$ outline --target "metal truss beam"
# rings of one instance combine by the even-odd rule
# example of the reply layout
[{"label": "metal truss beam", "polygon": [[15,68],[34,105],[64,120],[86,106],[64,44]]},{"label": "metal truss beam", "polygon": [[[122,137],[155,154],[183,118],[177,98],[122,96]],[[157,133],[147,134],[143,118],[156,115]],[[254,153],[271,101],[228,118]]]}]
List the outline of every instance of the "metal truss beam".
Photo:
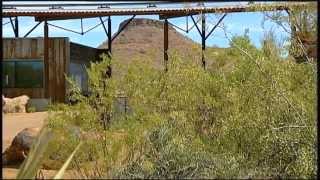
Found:
[{"label": "metal truss beam", "polygon": [[219,20],[217,23],[206,36],[205,39],[207,39],[213,32],[218,26],[226,16],[227,14],[226,12]]},{"label": "metal truss beam", "polygon": [[134,19],[136,15],[134,15],[120,28],[112,38],[111,41],[112,41],[125,29],[130,22]]},{"label": "metal truss beam", "polygon": [[24,35],[24,39],[25,38],[38,26],[42,23],[42,22],[43,21],[39,22],[30,30]]}]

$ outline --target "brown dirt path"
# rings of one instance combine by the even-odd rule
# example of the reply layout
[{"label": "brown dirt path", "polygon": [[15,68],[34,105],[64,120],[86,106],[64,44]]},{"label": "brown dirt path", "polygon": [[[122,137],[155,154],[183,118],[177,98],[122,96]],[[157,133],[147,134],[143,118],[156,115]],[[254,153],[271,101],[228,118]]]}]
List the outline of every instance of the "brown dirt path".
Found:
[{"label": "brown dirt path", "polygon": [[3,139],[2,140],[2,153],[8,147],[15,136],[21,131],[26,128],[37,127],[42,127],[44,120],[47,118],[48,114],[47,112],[36,112],[34,113],[13,113],[3,114],[2,125],[3,125],[2,134]]}]

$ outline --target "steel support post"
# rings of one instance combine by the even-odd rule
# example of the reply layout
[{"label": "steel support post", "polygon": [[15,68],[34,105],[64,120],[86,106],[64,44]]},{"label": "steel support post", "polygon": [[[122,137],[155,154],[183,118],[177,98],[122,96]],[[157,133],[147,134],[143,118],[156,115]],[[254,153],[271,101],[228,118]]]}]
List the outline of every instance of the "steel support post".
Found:
[{"label": "steel support post", "polygon": [[18,17],[15,17],[15,26],[14,33],[16,38],[19,37],[19,28]]},{"label": "steel support post", "polygon": [[165,71],[168,71],[168,21],[169,20],[165,19],[164,24],[164,59],[165,67]]},{"label": "steel support post", "polygon": [[108,29],[107,33],[108,39],[108,52],[110,55],[111,57],[112,49],[112,44],[111,29],[111,18],[112,17],[108,16]]},{"label": "steel support post", "polygon": [[[112,38],[111,34],[112,36],[111,27],[111,16],[108,16],[108,29],[107,33],[108,39],[108,55],[111,60],[112,57]],[[110,64],[107,68],[106,73],[107,77],[110,78],[111,78],[112,74],[112,68]]]},{"label": "steel support post", "polygon": [[204,69],[206,68],[205,55],[204,56],[206,45],[206,37],[205,30],[206,26],[205,21],[206,23],[205,19],[205,15],[203,14],[202,14],[201,18],[202,20],[202,24],[201,22],[202,28],[201,36],[202,40],[202,64]]},{"label": "steel support post", "polygon": [[49,66],[49,38],[48,25],[47,20],[45,20],[44,27],[44,81],[45,97],[48,98],[49,98]]}]

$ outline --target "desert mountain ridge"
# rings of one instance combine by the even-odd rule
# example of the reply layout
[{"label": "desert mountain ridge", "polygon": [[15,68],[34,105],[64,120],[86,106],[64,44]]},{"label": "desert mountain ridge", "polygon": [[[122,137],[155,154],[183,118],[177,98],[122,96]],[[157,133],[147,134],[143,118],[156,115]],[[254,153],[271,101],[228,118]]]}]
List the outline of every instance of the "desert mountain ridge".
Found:
[{"label": "desert mountain ridge", "polygon": [[[120,61],[125,63],[129,63],[133,57],[145,58],[149,58],[154,60],[157,66],[163,65],[163,43],[164,35],[163,30],[164,22],[159,20],[150,19],[142,18],[136,18],[131,21],[127,26],[112,43],[112,52],[113,56]],[[201,59],[201,44],[198,43],[180,33],[173,27],[169,23],[168,30],[168,35],[169,43],[168,47],[169,53],[176,53],[185,57],[190,57],[198,59]],[[98,46],[99,49],[108,49],[107,41]],[[225,48],[218,48],[206,47],[206,51],[220,50]],[[120,23],[119,30],[128,20],[128,19]]]}]

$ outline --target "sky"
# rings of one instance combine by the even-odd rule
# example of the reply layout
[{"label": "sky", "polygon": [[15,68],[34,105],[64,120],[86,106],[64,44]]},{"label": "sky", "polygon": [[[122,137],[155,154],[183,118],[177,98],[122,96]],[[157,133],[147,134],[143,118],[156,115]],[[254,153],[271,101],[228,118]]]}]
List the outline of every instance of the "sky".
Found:
[{"label": "sky", "polygon": [[[244,34],[245,29],[249,29],[249,36],[253,44],[259,48],[261,46],[261,42],[266,32],[272,30],[280,44],[289,36],[284,30],[275,23],[268,21],[262,25],[264,15],[260,12],[246,12],[244,13],[229,13],[222,22],[221,25],[226,27],[229,36]],[[97,47],[105,41],[107,37],[102,26],[100,26],[89,32],[84,35],[80,35],[50,26],[49,27],[49,37],[69,37],[71,41],[93,47]],[[206,45],[208,46],[229,47],[229,43],[225,36],[224,31],[218,27],[206,41]],[[81,31],[81,21],[78,19],[74,20],[68,20],[50,21],[49,23],[73,30],[79,32]],[[20,36],[24,36],[37,22],[35,22],[33,17],[19,17],[19,32]],[[115,33],[118,29],[119,24],[124,20],[130,18],[130,16],[112,16],[112,33]],[[201,37],[195,27],[188,34],[176,28],[177,31],[190,38],[196,42],[201,43]],[[206,16],[207,18],[207,28],[210,30],[216,23],[223,14],[210,14]],[[83,27],[84,31],[90,29],[90,28],[101,22],[98,18],[90,18],[88,19],[83,19]],[[178,18],[169,19],[169,22],[184,29],[186,28],[186,17]],[[3,37],[15,37],[10,23],[7,24],[2,26],[3,30]],[[43,37],[43,24],[41,24],[27,37]],[[209,6],[215,5],[238,5],[245,4],[248,2],[227,2],[223,3],[205,3]],[[152,15],[145,16],[140,15],[135,18],[142,18],[159,19],[158,16]],[[3,24],[10,21],[8,18],[2,18]],[[190,17],[188,20],[189,27],[192,26],[192,21]],[[168,6],[178,6],[180,5],[175,4],[174,4]],[[107,20],[107,17],[102,18]],[[200,21],[199,26],[200,28]]]}]

